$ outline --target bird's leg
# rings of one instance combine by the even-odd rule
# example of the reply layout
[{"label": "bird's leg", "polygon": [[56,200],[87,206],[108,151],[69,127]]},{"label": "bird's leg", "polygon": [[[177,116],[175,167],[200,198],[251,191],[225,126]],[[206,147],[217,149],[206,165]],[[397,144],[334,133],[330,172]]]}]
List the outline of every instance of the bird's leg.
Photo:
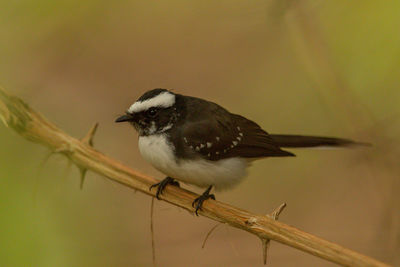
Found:
[{"label": "bird's leg", "polygon": [[170,177],[167,177],[158,183],[151,185],[149,189],[151,192],[151,190],[153,187],[157,187],[156,197],[159,201],[160,200],[159,196],[160,196],[165,188],[168,184],[178,186],[178,187],[180,186],[178,182],[176,181],[174,181],[174,179]]},{"label": "bird's leg", "polygon": [[212,190],[212,186],[213,185],[209,186],[205,192],[194,200],[191,206],[195,208],[195,212],[198,217],[198,210],[200,210],[204,201],[210,198],[214,200],[215,200],[215,198],[214,194],[210,194],[211,188]]}]

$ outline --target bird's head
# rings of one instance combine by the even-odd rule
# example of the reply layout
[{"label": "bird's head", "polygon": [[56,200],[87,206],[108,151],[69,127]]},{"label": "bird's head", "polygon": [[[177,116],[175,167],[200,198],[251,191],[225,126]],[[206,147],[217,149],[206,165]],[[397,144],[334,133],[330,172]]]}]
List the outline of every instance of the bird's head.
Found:
[{"label": "bird's head", "polygon": [[179,116],[176,106],[176,95],[173,93],[165,89],[153,89],[145,93],[135,102],[131,105],[123,116],[117,118],[115,122],[130,122],[138,132],[140,136],[144,136],[163,133],[171,129]]}]

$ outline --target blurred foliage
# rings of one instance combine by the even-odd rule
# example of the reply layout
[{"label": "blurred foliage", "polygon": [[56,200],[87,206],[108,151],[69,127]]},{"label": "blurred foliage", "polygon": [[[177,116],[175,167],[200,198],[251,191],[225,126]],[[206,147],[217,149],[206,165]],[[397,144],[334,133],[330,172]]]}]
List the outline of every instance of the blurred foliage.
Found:
[{"label": "blurred foliage", "polygon": [[[259,213],[267,213],[282,202],[289,202],[281,220],[310,232],[395,265],[400,263],[399,165],[400,57],[400,2],[363,0],[353,1],[296,0],[268,1],[76,1],[20,0],[0,2],[0,84],[21,97],[70,134],[81,138],[95,121],[101,122],[95,145],[98,149],[141,171],[163,177],[142,160],[137,150],[135,133],[128,127],[116,127],[112,121],[146,90],[157,87],[174,88],[176,92],[207,98],[256,121],[271,132],[314,134],[348,137],[375,144],[369,149],[326,151],[296,150],[297,159],[270,159],[256,162],[247,180],[231,192],[217,193],[217,198]],[[151,266],[149,223],[149,198],[114,184],[94,174],[90,174],[83,190],[79,191],[79,172],[58,155],[43,164],[47,152],[44,148],[28,142],[1,125],[0,132],[0,266]],[[161,266],[254,266],[262,264],[259,241],[245,233],[223,227],[212,235],[205,250],[200,249],[203,237],[214,223],[201,218],[196,218],[157,201],[155,220],[157,260]],[[332,266],[327,262],[274,243],[270,253],[270,264],[275,266]]]}]

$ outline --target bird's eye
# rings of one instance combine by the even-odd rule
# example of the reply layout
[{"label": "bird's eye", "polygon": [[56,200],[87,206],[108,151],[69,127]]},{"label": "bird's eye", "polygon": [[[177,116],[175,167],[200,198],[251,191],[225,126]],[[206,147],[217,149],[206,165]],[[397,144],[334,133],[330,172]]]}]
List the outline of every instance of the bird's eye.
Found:
[{"label": "bird's eye", "polygon": [[149,117],[155,117],[158,111],[158,109],[156,108],[151,108],[146,112]]}]

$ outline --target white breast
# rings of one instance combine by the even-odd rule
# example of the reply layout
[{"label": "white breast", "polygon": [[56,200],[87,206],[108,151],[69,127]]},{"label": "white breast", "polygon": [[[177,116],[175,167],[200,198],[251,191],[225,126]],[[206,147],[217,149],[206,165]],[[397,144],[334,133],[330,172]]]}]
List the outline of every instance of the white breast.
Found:
[{"label": "white breast", "polygon": [[246,176],[246,169],[249,164],[245,159],[239,158],[230,158],[217,161],[211,161],[200,158],[189,160],[180,160],[176,161],[173,148],[168,142],[166,137],[163,133],[158,135],[144,136],[139,136],[139,150],[144,159],[154,166],[154,167],[168,176],[184,182],[196,185],[200,187],[206,187],[213,185],[216,190],[226,189],[235,185],[243,178]]}]

